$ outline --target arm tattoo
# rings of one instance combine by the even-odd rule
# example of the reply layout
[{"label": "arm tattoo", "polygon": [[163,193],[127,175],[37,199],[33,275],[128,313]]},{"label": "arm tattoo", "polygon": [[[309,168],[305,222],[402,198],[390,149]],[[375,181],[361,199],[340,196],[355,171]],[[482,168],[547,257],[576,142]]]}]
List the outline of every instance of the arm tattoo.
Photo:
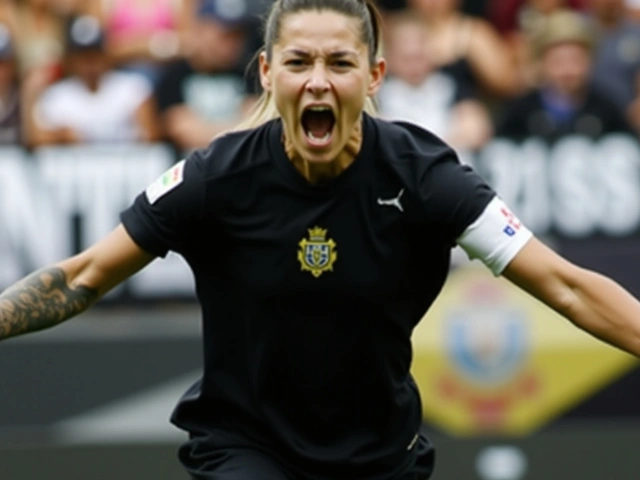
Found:
[{"label": "arm tattoo", "polygon": [[18,335],[48,328],[58,324],[87,309],[98,297],[98,291],[83,286],[71,287],[67,284],[66,274],[61,268],[51,267],[35,272],[0,294],[0,340]]}]

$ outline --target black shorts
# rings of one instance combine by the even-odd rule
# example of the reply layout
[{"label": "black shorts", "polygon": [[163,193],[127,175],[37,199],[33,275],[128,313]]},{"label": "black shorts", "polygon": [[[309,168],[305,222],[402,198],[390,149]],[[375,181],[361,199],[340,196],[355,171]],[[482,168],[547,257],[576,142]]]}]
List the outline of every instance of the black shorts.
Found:
[{"label": "black shorts", "polygon": [[[183,465],[193,480],[306,480],[301,474],[279,461],[273,456],[251,447],[231,447],[213,448],[197,441],[191,441],[186,443],[180,448],[179,457]],[[415,464],[411,470],[399,477],[387,480],[426,480],[430,478],[434,468],[435,454],[433,447],[424,435],[421,435],[416,447],[418,456]]]}]

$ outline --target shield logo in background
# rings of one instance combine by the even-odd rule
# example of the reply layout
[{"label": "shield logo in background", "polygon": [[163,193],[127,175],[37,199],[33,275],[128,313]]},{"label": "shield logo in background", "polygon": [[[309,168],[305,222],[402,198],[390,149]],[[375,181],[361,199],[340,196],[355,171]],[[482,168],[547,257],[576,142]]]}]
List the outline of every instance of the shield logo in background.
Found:
[{"label": "shield logo in background", "polygon": [[517,375],[524,366],[529,344],[529,335],[526,319],[520,310],[508,308],[499,310],[493,309],[485,311],[482,307],[452,312],[447,328],[446,339],[452,363],[462,376],[473,383],[490,386],[507,382]]}]

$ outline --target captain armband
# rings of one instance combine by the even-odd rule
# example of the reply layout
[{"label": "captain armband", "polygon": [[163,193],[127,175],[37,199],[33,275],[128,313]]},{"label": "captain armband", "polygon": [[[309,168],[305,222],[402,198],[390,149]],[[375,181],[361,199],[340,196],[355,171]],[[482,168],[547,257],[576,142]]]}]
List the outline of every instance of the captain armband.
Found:
[{"label": "captain armband", "polygon": [[495,276],[499,276],[510,262],[533,236],[531,231],[527,229],[500,198],[496,196],[490,202],[482,213],[463,233],[457,240],[457,244],[463,248],[470,259],[479,259],[492,271]]}]

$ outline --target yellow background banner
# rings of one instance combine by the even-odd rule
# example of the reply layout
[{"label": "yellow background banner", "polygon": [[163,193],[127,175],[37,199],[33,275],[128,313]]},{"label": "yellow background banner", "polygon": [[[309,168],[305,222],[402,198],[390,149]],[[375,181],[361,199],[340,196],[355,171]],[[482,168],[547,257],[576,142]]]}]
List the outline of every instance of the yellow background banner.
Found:
[{"label": "yellow background banner", "polygon": [[425,420],[451,434],[465,436],[486,434],[525,435],[542,426],[586,399],[637,365],[636,359],[591,337],[535,299],[501,278],[495,278],[484,268],[472,264],[453,271],[441,295],[413,333],[414,357],[412,371],[421,393]]}]

